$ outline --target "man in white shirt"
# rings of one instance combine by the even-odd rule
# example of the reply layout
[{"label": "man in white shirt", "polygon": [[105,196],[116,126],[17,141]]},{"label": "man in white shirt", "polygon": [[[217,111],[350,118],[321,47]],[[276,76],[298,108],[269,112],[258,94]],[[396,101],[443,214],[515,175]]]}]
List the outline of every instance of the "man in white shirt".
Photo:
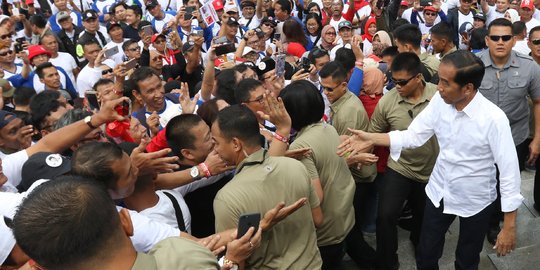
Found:
[{"label": "man in white shirt", "polygon": [[495,19],[500,18],[504,18],[504,16],[509,7],[509,0],[497,0],[495,6],[490,6],[487,2],[487,0],[481,0],[481,5],[483,13],[487,16],[486,25],[488,25]]},{"label": "man in white shirt", "polygon": [[526,24],[520,21],[518,21],[513,23],[512,27],[512,31],[514,36],[516,40],[515,44],[512,49],[513,50],[522,54],[527,55],[531,52],[526,39],[527,35]]},{"label": "man in white shirt", "polygon": [[107,25],[107,31],[111,39],[111,41],[110,42],[106,44],[104,48],[107,49],[114,48],[116,45],[118,48],[118,52],[115,54],[109,57],[109,59],[111,59],[115,62],[115,66],[124,62],[124,55],[123,44],[127,39],[123,39],[123,30],[121,24],[116,22],[112,22]]},{"label": "man in white shirt", "polygon": [[52,34],[45,34],[41,39],[40,43],[49,53],[50,51],[51,56],[49,60],[53,65],[62,67],[68,75],[69,79],[73,82],[75,82],[75,77],[80,71],[76,63],[74,58],[69,53],[59,52],[58,49],[58,43],[56,37]]},{"label": "man in white shirt", "polygon": [[533,15],[535,11],[534,1],[530,0],[523,0],[520,5],[519,13],[521,21],[525,23],[527,27],[527,31],[537,26],[540,26],[540,21],[536,20],[538,19],[533,18]]},{"label": "man in white shirt", "polygon": [[503,111],[487,99],[478,91],[485,71],[483,61],[468,51],[456,51],[444,57],[439,69],[440,81],[438,87],[439,93],[435,94],[430,103],[413,121],[407,130],[384,133],[367,133],[358,131],[341,145],[340,154],[344,154],[353,149],[352,155],[364,145],[376,145],[389,146],[392,159],[398,159],[403,149],[414,148],[421,145],[436,134],[440,148],[440,152],[426,188],[427,199],[419,246],[417,250],[417,269],[437,269],[439,259],[443,251],[445,234],[457,215],[460,219],[460,230],[455,263],[456,269],[477,269],[485,235],[488,230],[491,215],[495,208],[494,202],[497,197],[495,163],[500,171],[500,188],[502,207],[504,214],[504,226],[498,236],[495,246],[498,255],[506,255],[515,248],[516,240],[515,222],[518,208],[524,199],[520,193],[520,172],[509,122]]},{"label": "man in white shirt", "polygon": [[[81,71],[77,79],[77,90],[81,98],[84,98],[86,91],[91,90],[93,86],[102,76],[102,68],[101,70],[102,63],[102,59],[104,51],[94,38],[86,41],[82,44],[84,56],[88,63]],[[104,60],[103,64],[107,63],[110,68],[114,68],[114,64],[112,60]]]}]

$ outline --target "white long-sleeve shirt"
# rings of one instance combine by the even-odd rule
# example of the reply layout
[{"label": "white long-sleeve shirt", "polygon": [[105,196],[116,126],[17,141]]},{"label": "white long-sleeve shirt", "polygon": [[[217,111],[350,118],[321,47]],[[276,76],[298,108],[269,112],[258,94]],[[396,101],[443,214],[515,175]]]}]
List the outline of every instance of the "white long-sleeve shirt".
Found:
[{"label": "white long-sleeve shirt", "polygon": [[402,149],[419,147],[425,143],[431,136],[436,135],[440,148],[440,152],[426,188],[426,195],[438,209],[441,199],[445,199],[443,213],[456,215],[462,217],[469,217],[475,215],[493,202],[497,198],[496,185],[496,163],[500,172],[500,187],[502,212],[510,212],[516,210],[522,202],[523,198],[520,192],[520,174],[517,155],[508,120],[503,111],[484,97],[481,93],[477,92],[475,96],[467,106],[461,111],[457,111],[454,106],[444,102],[439,93],[435,94],[429,104],[413,121],[407,130],[390,132],[390,154],[394,161],[398,159]]}]

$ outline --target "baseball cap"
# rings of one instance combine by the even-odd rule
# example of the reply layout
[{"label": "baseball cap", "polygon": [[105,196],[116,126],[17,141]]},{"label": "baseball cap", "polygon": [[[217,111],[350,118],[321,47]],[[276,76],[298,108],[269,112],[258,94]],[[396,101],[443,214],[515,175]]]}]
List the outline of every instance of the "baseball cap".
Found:
[{"label": "baseball cap", "polygon": [[34,4],[34,0],[26,0],[26,3],[27,5]]},{"label": "baseball cap", "polygon": [[182,52],[185,53],[190,51],[194,48],[194,44],[195,45],[193,41],[189,41],[185,43],[184,43],[182,47]]},{"label": "baseball cap", "polygon": [[154,43],[158,37],[161,37],[159,36],[166,38],[166,37],[165,35],[156,33],[157,34],[153,34],[151,38],[151,42]]},{"label": "baseball cap", "polygon": [[143,27],[149,25],[153,25],[150,22],[146,21],[141,21],[138,26],[138,32],[141,32]]},{"label": "baseball cap", "polygon": [[259,62],[256,66],[256,72],[258,75],[260,77],[266,73],[275,69],[275,60],[269,57],[267,57]]},{"label": "baseball cap", "polygon": [[347,21],[343,21],[339,23],[338,26],[338,30],[339,30],[345,27],[351,29],[352,29],[352,25],[351,22]]},{"label": "baseball cap", "polygon": [[297,42],[290,42],[287,47],[287,54],[295,56],[299,58],[303,57],[302,56],[306,51],[303,45]]},{"label": "baseball cap", "polygon": [[22,167],[21,177],[22,179],[21,183],[16,188],[21,192],[28,190],[33,183],[41,179],[51,179],[65,174],[71,171],[71,160],[66,157],[59,154],[47,152],[39,152],[29,157]]},{"label": "baseball cap", "polygon": [[109,22],[111,23],[107,24],[107,32],[111,32],[109,31],[111,30],[115,27],[120,27],[121,29],[121,24],[118,22]]},{"label": "baseball cap", "polygon": [[85,21],[91,19],[97,19],[98,17],[98,15],[96,11],[89,9],[84,12],[82,17],[84,22]]},{"label": "baseball cap", "polygon": [[1,110],[0,111],[0,129],[4,128],[7,125],[16,118],[15,114],[12,113],[7,111]]},{"label": "baseball cap", "polygon": [[7,98],[12,97],[15,91],[15,87],[12,86],[8,80],[4,79],[0,79],[0,87],[2,88],[3,92],[2,96]]},{"label": "baseball cap", "polygon": [[238,26],[240,25],[236,18],[232,17],[230,17],[229,19],[228,17],[227,24],[228,25],[234,25]]},{"label": "baseball cap", "polygon": [[261,24],[267,23],[271,23],[275,26],[277,26],[277,22],[273,17],[269,16],[267,17],[263,17],[262,21],[261,19]]},{"label": "baseball cap", "polygon": [[40,45],[33,45],[29,47],[28,48],[28,57],[29,61],[33,61],[31,60],[36,56],[44,54],[48,55],[48,57],[52,57],[51,56],[50,52],[46,51],[44,47]]},{"label": "baseball cap", "polygon": [[224,8],[223,3],[221,0],[214,0],[212,3],[213,6],[215,11],[222,10]]},{"label": "baseball cap", "polygon": [[480,13],[476,13],[473,17],[475,19],[479,19],[484,21],[485,23],[486,19],[486,16],[482,13],[478,12]]},{"label": "baseball cap", "polygon": [[242,56],[244,56],[252,52],[257,52],[254,49],[248,46],[246,46],[243,51]]},{"label": "baseball cap", "polygon": [[427,6],[422,10],[427,11],[425,10],[430,11],[437,13],[439,12],[432,6]]},{"label": "baseball cap", "polygon": [[146,8],[149,9],[151,9],[157,6],[158,5],[159,5],[158,1],[154,0],[149,1],[146,5]]},{"label": "baseball cap", "polygon": [[228,6],[225,6],[224,8],[224,12],[227,13],[231,12],[234,13],[238,13],[238,8],[236,6],[232,5]]},{"label": "baseball cap", "polygon": [[2,265],[8,257],[13,249],[15,245],[16,241],[10,228],[6,225],[5,220],[3,215],[0,215],[0,265]]},{"label": "baseball cap", "polygon": [[59,20],[59,22],[65,19],[66,19],[70,18],[70,14],[68,12],[64,11],[61,11],[57,13],[56,18],[58,22]]},{"label": "baseball cap", "polygon": [[409,2],[407,1],[401,1],[400,6],[409,6]]},{"label": "baseball cap", "polygon": [[255,2],[248,0],[243,1],[240,5],[241,9],[245,8],[246,7],[253,7],[257,6],[255,4]]},{"label": "baseball cap", "polygon": [[527,8],[531,10],[534,10],[534,1],[528,0],[522,0],[521,5],[520,3],[520,8]]}]

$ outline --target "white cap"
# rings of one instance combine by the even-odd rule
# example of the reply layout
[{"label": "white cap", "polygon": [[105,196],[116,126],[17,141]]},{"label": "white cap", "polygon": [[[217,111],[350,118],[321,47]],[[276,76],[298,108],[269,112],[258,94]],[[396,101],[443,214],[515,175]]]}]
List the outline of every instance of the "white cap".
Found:
[{"label": "white cap", "polygon": [[14,248],[16,242],[14,238],[13,234],[10,228],[5,224],[3,216],[0,216],[0,265],[3,264],[13,249],[13,246]]},{"label": "white cap", "polygon": [[242,56],[244,56],[251,52],[255,51],[254,49],[248,46],[246,46],[243,51]]}]

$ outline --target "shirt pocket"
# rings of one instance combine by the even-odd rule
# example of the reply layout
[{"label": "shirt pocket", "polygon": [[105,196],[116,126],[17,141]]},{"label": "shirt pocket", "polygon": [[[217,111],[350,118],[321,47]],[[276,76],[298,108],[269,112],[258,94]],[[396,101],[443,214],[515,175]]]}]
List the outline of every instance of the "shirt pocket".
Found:
[{"label": "shirt pocket", "polygon": [[508,91],[506,91],[506,96],[507,94],[509,99],[524,99],[527,94],[528,84],[529,83],[527,79],[523,77],[517,76],[511,76],[508,80],[507,87],[508,85]]},{"label": "shirt pocket", "polygon": [[495,104],[498,104],[498,91],[495,90],[493,81],[489,79],[484,78],[478,90],[479,90],[482,95]]}]

